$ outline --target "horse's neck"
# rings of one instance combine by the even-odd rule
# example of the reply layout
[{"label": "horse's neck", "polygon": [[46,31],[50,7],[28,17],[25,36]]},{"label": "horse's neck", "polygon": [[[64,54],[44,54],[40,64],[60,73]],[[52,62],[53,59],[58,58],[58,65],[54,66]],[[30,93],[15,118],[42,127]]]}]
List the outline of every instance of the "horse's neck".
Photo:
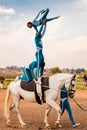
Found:
[{"label": "horse's neck", "polygon": [[56,74],[50,77],[50,85],[55,89],[60,89],[67,81],[71,79],[72,75],[63,73],[59,73],[61,74]]},{"label": "horse's neck", "polygon": [[60,80],[65,80],[69,79],[74,75],[70,74],[63,73],[59,73],[54,75],[53,74],[53,78],[55,78],[59,81]]},{"label": "horse's neck", "polygon": [[49,78],[49,84],[50,88],[53,88],[57,90],[59,89],[59,84],[60,86],[59,82],[60,78],[59,79],[60,76],[56,74],[52,76]]}]

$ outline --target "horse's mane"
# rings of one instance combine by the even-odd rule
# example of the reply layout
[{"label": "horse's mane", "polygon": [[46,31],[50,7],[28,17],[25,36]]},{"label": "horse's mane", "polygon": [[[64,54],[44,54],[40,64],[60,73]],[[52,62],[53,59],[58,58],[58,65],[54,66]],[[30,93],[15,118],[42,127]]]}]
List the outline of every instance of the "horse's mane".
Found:
[{"label": "horse's mane", "polygon": [[67,73],[57,73],[53,75],[50,77],[59,78],[57,79],[61,80],[73,77],[73,74]]}]

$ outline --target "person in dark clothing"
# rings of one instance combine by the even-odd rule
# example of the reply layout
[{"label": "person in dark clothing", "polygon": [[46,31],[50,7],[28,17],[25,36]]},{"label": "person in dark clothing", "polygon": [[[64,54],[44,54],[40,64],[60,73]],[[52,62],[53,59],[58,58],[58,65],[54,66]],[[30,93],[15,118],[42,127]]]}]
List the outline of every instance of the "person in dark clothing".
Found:
[{"label": "person in dark clothing", "polygon": [[87,76],[85,75],[84,74],[83,81],[84,85],[87,86]]}]

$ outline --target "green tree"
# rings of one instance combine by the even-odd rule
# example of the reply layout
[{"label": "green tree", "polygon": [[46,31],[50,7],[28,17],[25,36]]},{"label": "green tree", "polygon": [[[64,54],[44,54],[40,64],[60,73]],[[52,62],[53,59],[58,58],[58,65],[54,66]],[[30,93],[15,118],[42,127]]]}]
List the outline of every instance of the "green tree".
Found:
[{"label": "green tree", "polygon": [[58,67],[53,67],[55,68],[51,68],[51,71],[53,74],[57,73],[61,73],[63,71]]},{"label": "green tree", "polygon": [[76,73],[86,72],[85,71],[85,69],[83,67],[82,69],[78,68],[77,70],[76,68]]}]

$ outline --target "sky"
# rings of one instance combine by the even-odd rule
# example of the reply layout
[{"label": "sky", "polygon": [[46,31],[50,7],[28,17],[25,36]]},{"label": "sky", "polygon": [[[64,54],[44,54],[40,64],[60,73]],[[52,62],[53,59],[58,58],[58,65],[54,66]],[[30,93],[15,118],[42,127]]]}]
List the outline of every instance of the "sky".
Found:
[{"label": "sky", "polygon": [[62,16],[60,18],[55,20],[48,23],[47,24],[46,32],[42,40],[43,44],[43,53],[45,58],[46,68],[54,67],[65,68],[71,68],[75,69],[78,68],[82,68],[87,69],[87,62],[86,58],[87,54],[87,0],[0,0],[0,67],[5,67],[13,65],[16,65],[20,67],[24,66],[31,63],[31,62],[35,60],[35,55],[36,49],[34,41],[35,33],[35,32],[34,28],[30,29],[26,26],[28,21],[33,21],[33,20],[36,16],[40,10],[44,9],[49,8],[50,12],[49,10],[48,18],[60,15]]}]

